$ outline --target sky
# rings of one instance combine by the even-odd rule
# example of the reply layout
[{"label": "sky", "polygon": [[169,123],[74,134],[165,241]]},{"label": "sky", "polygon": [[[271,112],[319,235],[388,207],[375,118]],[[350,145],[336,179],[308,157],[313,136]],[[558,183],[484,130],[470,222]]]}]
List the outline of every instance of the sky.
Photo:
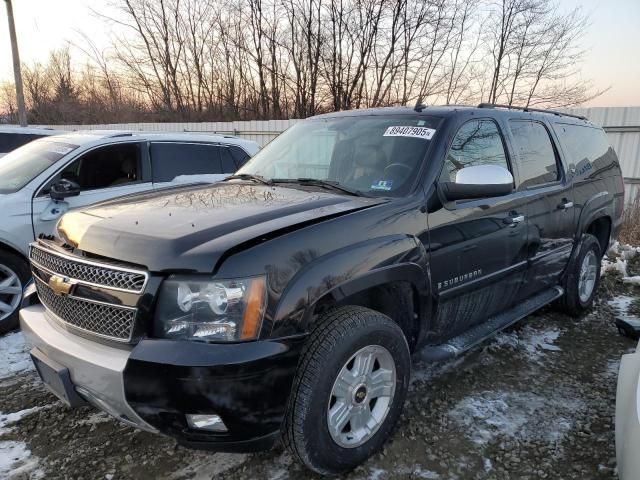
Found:
[{"label": "sky", "polygon": [[[590,16],[590,24],[583,40],[586,54],[581,73],[581,78],[590,79],[597,90],[610,89],[605,93],[585,106],[640,106],[640,0],[558,0],[561,8],[568,10],[581,6]],[[109,29],[103,20],[96,17],[92,10],[104,11],[105,0],[13,0],[14,10],[21,60],[28,64],[38,61],[46,61],[50,49],[63,47],[68,41],[81,46],[83,37],[78,32],[85,32],[97,46],[107,46],[109,38]],[[0,81],[13,80],[13,74],[7,18],[4,2],[0,0]]]}]

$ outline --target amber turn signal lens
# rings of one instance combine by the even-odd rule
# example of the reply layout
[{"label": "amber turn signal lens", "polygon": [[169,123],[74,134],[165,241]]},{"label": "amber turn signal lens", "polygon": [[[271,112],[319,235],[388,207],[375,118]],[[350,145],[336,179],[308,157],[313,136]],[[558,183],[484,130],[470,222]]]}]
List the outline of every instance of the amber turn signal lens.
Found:
[{"label": "amber turn signal lens", "polygon": [[247,304],[244,314],[241,335],[241,339],[246,340],[253,339],[258,336],[265,307],[265,299],[266,287],[264,278],[256,278],[251,280],[246,302]]}]

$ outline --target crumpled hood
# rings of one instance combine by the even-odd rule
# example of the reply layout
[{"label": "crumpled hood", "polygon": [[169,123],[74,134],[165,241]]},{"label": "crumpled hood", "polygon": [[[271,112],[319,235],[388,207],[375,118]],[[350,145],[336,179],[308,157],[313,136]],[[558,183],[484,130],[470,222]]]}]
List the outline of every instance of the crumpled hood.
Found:
[{"label": "crumpled hood", "polygon": [[144,266],[153,271],[179,270],[186,271],[212,272],[220,259],[229,249],[237,250],[285,233],[294,228],[385,202],[381,199],[340,195],[322,191],[306,191],[288,187],[232,183],[221,183],[215,185],[183,187],[127,197],[66,214],[58,224],[58,234],[67,242],[83,251],[121,261]]}]

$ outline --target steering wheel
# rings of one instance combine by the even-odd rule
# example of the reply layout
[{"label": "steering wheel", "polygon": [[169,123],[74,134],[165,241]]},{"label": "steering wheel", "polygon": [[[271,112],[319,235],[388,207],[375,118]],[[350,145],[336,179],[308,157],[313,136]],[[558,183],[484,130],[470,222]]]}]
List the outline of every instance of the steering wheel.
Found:
[{"label": "steering wheel", "polygon": [[405,164],[399,163],[393,163],[384,168],[384,178],[389,178],[395,181],[403,182],[411,175],[412,169]]}]

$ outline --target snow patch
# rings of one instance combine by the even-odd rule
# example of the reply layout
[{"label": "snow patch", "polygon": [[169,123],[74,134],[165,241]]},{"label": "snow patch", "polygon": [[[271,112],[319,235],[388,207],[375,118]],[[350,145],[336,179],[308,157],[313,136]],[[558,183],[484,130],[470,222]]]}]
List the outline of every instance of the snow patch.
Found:
[{"label": "snow patch", "polygon": [[368,477],[369,480],[381,480],[387,476],[387,471],[383,469],[377,468],[370,468],[370,473]]},{"label": "snow patch", "polygon": [[34,408],[25,409],[17,412],[6,414],[0,412],[0,435],[5,434],[11,431],[11,428],[7,427],[19,421],[26,416],[30,414],[43,408],[44,407],[32,407]]},{"label": "snow patch", "polygon": [[293,458],[287,453],[283,453],[274,461],[275,465],[268,469],[268,480],[284,480],[289,478],[288,468],[293,464]]},{"label": "snow patch", "polygon": [[0,477],[7,480],[28,478],[33,480],[44,478],[45,474],[43,470],[39,466],[39,459],[31,455],[31,452],[24,443],[12,441],[4,441],[0,443]]},{"label": "snow patch", "polygon": [[92,426],[104,423],[108,423],[114,421],[112,417],[107,414],[103,412],[95,412],[88,416],[87,418],[76,421],[76,425],[81,426]]},{"label": "snow patch", "polygon": [[15,332],[0,337],[0,379],[7,378],[18,374],[22,372],[33,370],[34,366],[29,355],[29,349],[25,344],[24,337],[22,332]]},{"label": "snow patch", "polygon": [[631,324],[635,324],[640,323],[640,318],[629,311],[631,306],[635,299],[634,297],[626,296],[621,296],[615,297],[608,302],[608,305],[615,311],[616,317],[622,320]]},{"label": "snow patch", "polygon": [[635,247],[628,245],[622,245],[616,241],[603,257],[601,265],[601,276],[611,272],[619,272],[623,278],[623,282],[640,285],[640,276],[628,276],[627,267],[627,262],[636,256],[640,251],[640,247]]},{"label": "snow patch", "polygon": [[209,480],[216,477],[225,472],[244,463],[248,456],[244,454],[237,454],[221,453],[213,454],[205,452],[194,452],[190,454],[190,458],[184,458],[189,465],[173,473],[166,478],[173,480],[183,479],[198,480]]},{"label": "snow patch", "polygon": [[438,480],[441,478],[439,474],[433,471],[423,469],[421,465],[416,465],[412,472],[411,471],[412,478],[416,478],[430,480]]},{"label": "snow patch", "polygon": [[436,378],[456,369],[464,362],[465,356],[463,355],[459,357],[442,362],[428,363],[418,361],[412,366],[411,375],[411,383],[418,381],[425,382],[427,383]]},{"label": "snow patch", "polygon": [[466,398],[458,403],[449,413],[450,418],[463,428],[466,436],[476,444],[483,445],[492,443],[501,437],[508,437],[512,439],[532,441],[544,441],[548,443],[559,443],[573,427],[576,412],[585,409],[584,402],[578,399],[555,394],[546,397],[528,392],[513,392],[485,391],[478,395]]},{"label": "snow patch", "polygon": [[560,329],[556,328],[550,328],[543,330],[538,330],[530,326],[526,326],[518,330],[506,333],[504,332],[497,335],[490,344],[486,347],[486,351],[492,352],[504,348],[518,350],[525,353],[530,360],[535,361],[539,361],[545,353],[550,351],[555,352],[562,350],[555,343],[562,333]]}]

